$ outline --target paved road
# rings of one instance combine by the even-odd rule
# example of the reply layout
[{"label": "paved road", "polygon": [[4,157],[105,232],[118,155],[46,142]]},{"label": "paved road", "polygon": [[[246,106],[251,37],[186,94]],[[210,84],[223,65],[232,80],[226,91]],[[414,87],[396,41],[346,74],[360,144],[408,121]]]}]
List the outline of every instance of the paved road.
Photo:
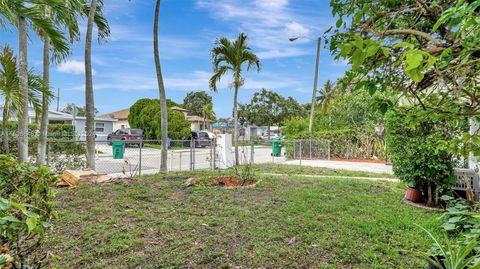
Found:
[{"label": "paved road", "polygon": [[[112,158],[112,151],[111,146],[103,145],[98,146],[99,153],[97,155],[96,168],[99,173],[111,174],[117,176],[123,175],[132,176],[137,175],[141,166],[141,174],[152,174],[158,172],[160,163],[160,150],[146,147],[142,148],[141,153],[139,147],[126,147],[123,159],[116,160]],[[392,167],[388,165],[373,163],[347,162],[323,160],[287,160],[283,157],[271,157],[271,146],[255,146],[254,149],[253,159],[254,163],[280,163],[337,169],[342,169],[354,171],[361,171],[377,173],[386,173],[393,174]],[[196,169],[211,169],[213,165],[211,148],[196,148],[194,154],[194,165],[190,155],[190,149],[170,150],[168,154],[168,160],[167,162],[169,171],[175,171],[190,170],[192,166]],[[250,162],[251,154],[251,146],[246,147],[240,147],[241,163],[245,163]],[[219,166],[218,159],[216,166]],[[140,153],[142,158],[140,163]]]},{"label": "paved road", "polygon": [[[118,175],[124,174],[130,176],[138,172],[140,166],[143,174],[158,173],[160,162],[160,149],[146,148],[142,148],[140,153],[140,148],[136,147],[126,147],[124,155],[124,159],[113,159],[111,147],[104,146],[99,147],[96,162],[96,168],[97,172],[102,173]],[[193,165],[193,169],[210,169],[213,167],[212,152],[211,148],[196,148],[192,160],[190,149],[170,150],[168,154],[168,159],[167,164],[170,171],[190,170]],[[278,163],[286,161],[284,157],[277,157],[273,159],[271,156],[271,146],[255,146],[253,156],[254,163],[261,163],[274,162]],[[251,156],[251,146],[246,147],[240,147],[241,163],[245,163],[250,162]],[[217,159],[217,167],[220,166]],[[140,161],[140,154],[141,156],[141,164]]]}]

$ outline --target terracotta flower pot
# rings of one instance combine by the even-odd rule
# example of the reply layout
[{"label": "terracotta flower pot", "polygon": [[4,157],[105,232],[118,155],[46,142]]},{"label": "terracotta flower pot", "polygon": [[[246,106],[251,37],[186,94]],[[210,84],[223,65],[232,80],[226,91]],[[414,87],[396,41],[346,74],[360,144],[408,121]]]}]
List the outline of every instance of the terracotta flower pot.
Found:
[{"label": "terracotta flower pot", "polygon": [[418,203],[423,201],[422,192],[414,188],[408,187],[406,190],[405,195],[405,199],[415,203]]}]

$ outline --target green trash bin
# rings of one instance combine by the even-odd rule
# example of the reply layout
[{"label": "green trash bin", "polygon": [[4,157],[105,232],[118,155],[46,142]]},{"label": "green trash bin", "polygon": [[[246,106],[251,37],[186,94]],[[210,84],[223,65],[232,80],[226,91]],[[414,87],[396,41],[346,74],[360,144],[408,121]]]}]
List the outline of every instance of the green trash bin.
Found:
[{"label": "green trash bin", "polygon": [[281,156],[282,142],[282,138],[283,137],[279,136],[273,140],[272,145],[272,153],[271,155],[275,157],[279,157]]},{"label": "green trash bin", "polygon": [[123,159],[124,157],[125,145],[125,141],[112,141],[112,147],[113,159]]}]

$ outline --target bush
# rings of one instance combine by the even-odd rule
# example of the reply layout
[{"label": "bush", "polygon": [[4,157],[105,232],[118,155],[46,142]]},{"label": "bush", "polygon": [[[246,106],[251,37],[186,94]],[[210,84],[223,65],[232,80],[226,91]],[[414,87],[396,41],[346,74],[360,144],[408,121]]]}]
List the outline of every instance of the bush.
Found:
[{"label": "bush", "polygon": [[9,263],[15,268],[29,268],[34,265],[39,269],[45,261],[47,256],[37,252],[41,244],[45,234],[45,230],[49,227],[49,221],[57,214],[54,210],[54,202],[55,194],[52,188],[57,181],[57,177],[46,167],[36,167],[28,163],[19,163],[13,157],[6,155],[0,155],[0,245],[3,249],[3,260],[0,256],[0,267],[2,267],[2,263]]},{"label": "bush", "polygon": [[[451,140],[456,133],[456,129],[447,121],[433,115],[429,115],[420,111],[410,110],[399,110],[387,112],[387,141],[394,172],[399,178],[410,186],[422,190],[427,199],[427,204],[431,206],[438,203],[439,194],[441,190],[451,187],[455,182],[454,172],[455,162],[451,153],[446,150],[438,147],[446,141]],[[435,204],[433,200],[433,193],[436,192],[435,201]]]},{"label": "bush", "polygon": [[[131,119],[129,115],[129,122],[135,122],[136,125],[131,127],[143,129],[146,139],[154,140],[161,139],[161,117],[160,112],[161,112],[158,100],[157,100],[142,107],[140,113],[136,116]],[[186,137],[190,137],[190,123],[186,119],[184,115],[180,112],[174,111],[168,108],[168,137],[174,140],[178,140],[182,139]],[[137,102],[133,105],[136,106]],[[141,102],[145,103],[146,101]]]}]

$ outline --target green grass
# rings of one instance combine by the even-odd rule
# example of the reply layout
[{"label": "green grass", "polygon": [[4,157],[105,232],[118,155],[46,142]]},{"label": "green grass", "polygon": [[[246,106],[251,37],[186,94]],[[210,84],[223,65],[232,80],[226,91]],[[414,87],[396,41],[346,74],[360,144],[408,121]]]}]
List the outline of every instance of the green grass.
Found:
[{"label": "green grass", "polygon": [[[195,173],[178,173],[163,177],[158,175],[148,176],[132,181],[107,185],[82,186],[76,189],[60,191],[58,198],[60,217],[48,234],[45,249],[61,258],[51,262],[59,268],[425,268],[425,263],[404,251],[426,251],[432,243],[416,224],[438,233],[438,214],[411,207],[401,203],[404,189],[402,184],[362,180],[299,178],[293,176],[277,177],[264,177],[255,188],[241,189],[217,189],[198,187],[184,187],[183,182]],[[294,236],[297,242],[290,246],[286,243]]]},{"label": "green grass", "polygon": [[389,178],[396,178],[396,176],[391,174],[383,173],[372,173],[360,171],[351,171],[339,169],[334,169],[317,167],[294,165],[279,164],[267,163],[262,164],[254,164],[253,166],[256,171],[263,173],[287,174],[290,175],[316,175],[339,176],[366,177]]}]

